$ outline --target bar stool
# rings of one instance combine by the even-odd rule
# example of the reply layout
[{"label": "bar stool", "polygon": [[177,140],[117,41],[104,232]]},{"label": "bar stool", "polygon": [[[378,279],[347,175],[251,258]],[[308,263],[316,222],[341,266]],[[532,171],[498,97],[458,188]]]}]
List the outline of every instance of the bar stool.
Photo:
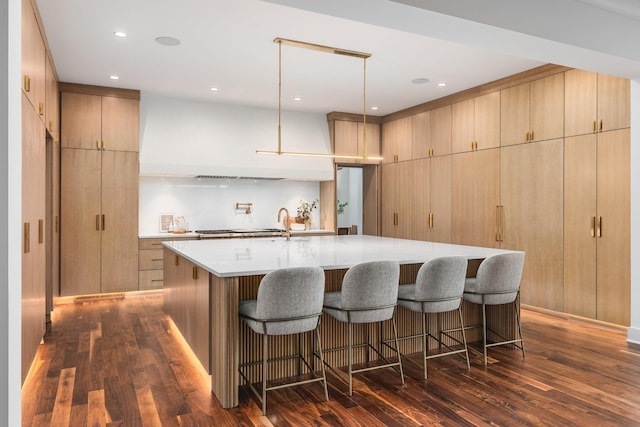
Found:
[{"label": "bar stool", "polygon": [[[524,252],[498,254],[487,257],[481,262],[475,278],[466,278],[463,299],[471,303],[482,305],[482,325],[473,326],[466,328],[482,328],[483,334],[483,347],[484,365],[487,366],[487,349],[494,346],[512,344],[517,348],[521,349],[523,357],[525,356],[524,343],[521,330],[519,289],[524,262]],[[501,305],[503,304],[513,304],[515,313],[517,335],[514,339],[506,338],[497,332],[489,328],[486,321],[486,305]],[[487,343],[487,336],[489,332],[495,336],[500,340]]]},{"label": "bar stool", "polygon": [[[404,336],[399,338],[399,340],[422,337],[423,378],[427,380],[427,360],[448,355],[464,353],[468,371],[470,366],[463,319],[461,309],[462,298],[464,290],[467,267],[467,259],[458,256],[436,258],[424,263],[418,271],[415,284],[403,285],[399,286],[398,304],[414,312],[421,313],[422,327],[422,333],[418,335]],[[440,314],[457,310],[462,337],[462,341],[442,330]],[[437,337],[430,333],[430,317],[431,313],[436,313],[438,317],[439,332]],[[441,349],[443,345],[448,351],[428,355],[429,338],[435,340]],[[458,344],[462,344],[462,348],[454,348],[444,342],[443,335]]]},{"label": "bar stool", "polygon": [[[318,329],[322,308],[325,280],[324,271],[319,267],[297,267],[295,268],[285,268],[273,271],[264,276],[259,285],[256,300],[242,301],[239,306],[239,316],[254,332],[263,336],[263,356],[261,361],[262,367],[262,393],[258,392],[245,375],[244,368],[255,363],[247,363],[239,366],[239,373],[262,404],[262,412],[266,415],[266,392],[272,390],[318,381],[323,382],[325,398],[329,401],[320,335]],[[314,378],[268,387],[267,366],[270,361],[268,353],[268,337],[272,335],[288,335],[305,333],[313,330],[317,339],[318,353],[312,352],[320,358],[322,376],[318,376],[301,353],[298,341],[298,354],[276,359],[297,358],[303,362],[312,374]]]},{"label": "bar stool", "polygon": [[[341,291],[325,293],[323,311],[340,322],[348,323],[348,342],[346,347],[335,348],[325,351],[348,350],[348,374],[349,396],[352,396],[352,380],[353,374],[380,368],[391,367],[399,371],[402,384],[404,384],[404,378],[398,344],[396,324],[394,316],[397,301],[399,281],[399,263],[395,261],[376,261],[357,264],[349,269],[343,278]],[[388,361],[382,354],[380,350],[372,346],[369,342],[353,345],[352,324],[357,323],[367,323],[382,322],[387,320],[392,321],[395,344],[395,351],[398,357],[397,362]],[[353,369],[353,347],[369,347],[378,354],[386,363],[381,365],[371,366],[359,369]]]}]

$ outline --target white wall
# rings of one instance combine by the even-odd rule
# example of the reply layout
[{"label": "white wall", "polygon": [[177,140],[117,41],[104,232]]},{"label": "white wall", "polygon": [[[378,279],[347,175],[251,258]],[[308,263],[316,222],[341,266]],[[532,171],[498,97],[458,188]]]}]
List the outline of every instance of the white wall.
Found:
[{"label": "white wall", "polygon": [[363,202],[362,187],[362,168],[343,167],[337,170],[337,198],[341,203],[348,202],[344,209],[344,213],[338,216],[338,227],[349,227],[352,225],[357,225],[359,234],[362,234],[362,206]]},{"label": "white wall", "polygon": [[[262,109],[242,106],[207,103],[183,99],[171,98],[143,92],[141,96],[140,113],[140,173],[144,175],[162,175],[169,174],[186,176],[205,175],[239,176],[323,180],[333,180],[333,167],[331,158],[258,155],[255,150],[278,150],[278,110]],[[327,153],[331,152],[326,115],[317,113],[300,113],[283,111],[281,116],[281,151],[294,151]]]},{"label": "white wall", "polygon": [[[277,211],[282,207],[287,207],[291,216],[295,216],[299,200],[313,201],[319,197],[319,183],[281,180],[207,179],[169,177],[149,177],[141,176],[140,181],[139,232],[141,236],[158,234],[159,230],[159,214],[170,213],[176,216],[184,216],[191,230],[206,229],[257,228],[277,228],[283,226],[277,222]],[[252,203],[252,214],[246,214],[244,210],[235,210],[236,203]],[[320,227],[319,221],[312,221],[312,230]],[[314,210],[312,217],[319,218],[319,210]]]}]

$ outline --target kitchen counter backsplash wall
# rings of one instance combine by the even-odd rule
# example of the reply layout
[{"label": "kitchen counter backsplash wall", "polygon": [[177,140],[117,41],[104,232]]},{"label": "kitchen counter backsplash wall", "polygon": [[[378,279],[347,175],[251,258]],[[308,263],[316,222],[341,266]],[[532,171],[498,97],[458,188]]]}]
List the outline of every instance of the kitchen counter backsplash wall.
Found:
[{"label": "kitchen counter backsplash wall", "polygon": [[[182,215],[189,226],[189,230],[208,229],[258,228],[275,228],[283,225],[277,222],[277,212],[282,207],[286,207],[292,217],[296,215],[296,210],[300,200],[312,201],[319,198],[319,182],[275,180],[234,179],[140,176],[139,232],[141,236],[160,234],[160,214],[172,214],[177,217]],[[319,208],[312,215],[312,229],[319,229]],[[243,204],[251,203],[251,213],[247,214],[245,208],[236,209],[236,203]]]}]

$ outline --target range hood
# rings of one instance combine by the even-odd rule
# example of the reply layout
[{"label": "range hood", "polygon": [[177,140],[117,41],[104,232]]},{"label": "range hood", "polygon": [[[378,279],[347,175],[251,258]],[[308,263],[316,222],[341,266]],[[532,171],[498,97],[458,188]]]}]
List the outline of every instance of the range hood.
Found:
[{"label": "range hood", "polygon": [[[206,176],[242,177],[257,179],[281,179],[322,181],[333,179],[333,159],[327,158],[276,156],[263,156],[255,152],[261,149],[275,149],[277,142],[277,110],[262,109],[222,104],[216,104],[142,93],[141,100],[140,176],[181,176],[185,177]],[[282,140],[289,150],[305,151],[330,152],[331,148],[326,118],[325,114],[291,112],[283,111],[282,116]]]}]

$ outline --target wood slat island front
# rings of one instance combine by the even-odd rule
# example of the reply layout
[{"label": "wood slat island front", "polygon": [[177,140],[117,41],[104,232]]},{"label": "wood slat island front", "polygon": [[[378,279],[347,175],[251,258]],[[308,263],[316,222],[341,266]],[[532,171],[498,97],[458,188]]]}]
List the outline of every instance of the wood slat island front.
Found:
[{"label": "wood slat island front", "polygon": [[[473,275],[480,261],[493,254],[513,252],[506,250],[360,235],[295,237],[289,240],[282,238],[223,239],[164,242],[164,307],[211,377],[211,389],[224,408],[238,406],[239,363],[259,360],[262,337],[251,334],[238,318],[238,305],[240,301],[255,298],[261,278],[271,271],[281,268],[305,266],[319,266],[325,270],[325,291],[330,292],[340,289],[342,278],[349,267],[359,263],[378,260],[397,260],[401,266],[400,284],[413,283],[420,265],[435,257],[457,255],[469,258],[469,274]],[[321,335],[325,349],[344,346],[345,326],[323,314],[321,321]],[[489,313],[489,321],[508,336],[514,332],[514,317],[510,307],[496,307]],[[420,316],[399,307],[396,315],[400,335],[410,335],[420,330]],[[297,342],[286,336],[275,338],[270,345],[270,358],[295,352]],[[368,338],[375,343],[383,333],[384,337],[391,336],[390,329],[361,325],[353,340]],[[284,362],[270,368],[270,379],[296,375],[296,364]],[[464,304],[465,324],[477,324],[480,316],[476,306]],[[337,367],[346,365],[345,355],[339,351],[324,355],[327,362]],[[406,354],[419,351],[419,340],[408,340],[401,343],[401,351]],[[313,350],[311,338],[305,338],[302,342],[302,354],[310,355]],[[366,361],[368,355],[363,351],[354,355],[356,363]],[[445,328],[456,323],[454,318],[445,315],[442,320]],[[259,379],[259,372],[249,372],[249,378],[253,381]]]}]

